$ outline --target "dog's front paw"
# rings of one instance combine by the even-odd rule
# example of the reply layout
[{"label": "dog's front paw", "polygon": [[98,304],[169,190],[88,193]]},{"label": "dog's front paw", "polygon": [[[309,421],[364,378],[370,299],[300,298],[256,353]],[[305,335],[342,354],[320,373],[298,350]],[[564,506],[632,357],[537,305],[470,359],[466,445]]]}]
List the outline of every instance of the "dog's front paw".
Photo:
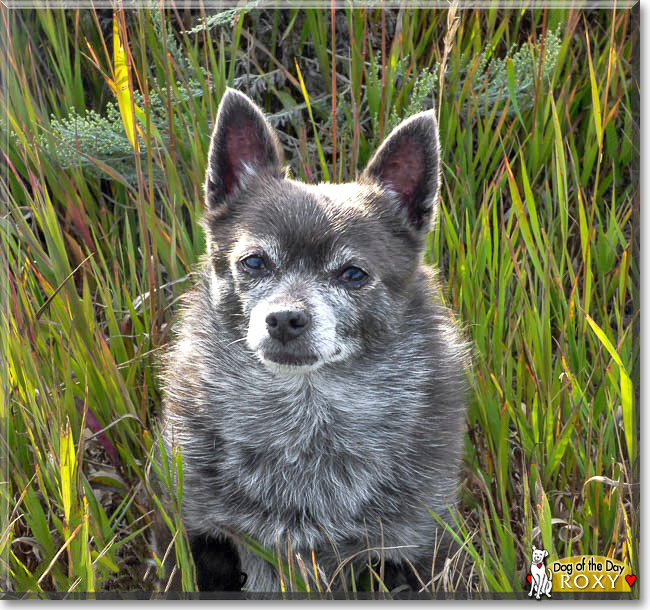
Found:
[{"label": "dog's front paw", "polygon": [[197,584],[200,591],[240,591],[246,581],[246,575],[242,572],[239,556],[233,544],[224,538],[218,539],[207,536],[198,536],[191,541],[191,548],[197,572]]}]

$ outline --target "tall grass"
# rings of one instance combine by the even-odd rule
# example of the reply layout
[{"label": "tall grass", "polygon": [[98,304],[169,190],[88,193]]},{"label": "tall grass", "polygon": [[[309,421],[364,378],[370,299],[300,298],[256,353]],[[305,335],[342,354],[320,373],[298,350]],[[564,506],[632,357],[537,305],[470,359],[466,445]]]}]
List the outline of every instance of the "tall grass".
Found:
[{"label": "tall grass", "polygon": [[[228,85],[250,93],[278,128],[294,175],[304,180],[352,180],[394,123],[437,101],[444,179],[439,220],[425,257],[443,270],[446,301],[459,314],[473,347],[462,505],[457,515],[466,567],[429,585],[428,590],[522,592],[532,543],[550,550],[550,560],[580,553],[623,559],[639,572],[639,141],[638,13],[630,10],[234,10],[210,16],[203,9],[0,11],[3,29],[2,182],[2,592],[67,593],[165,588],[164,561],[172,556],[185,591],[194,589],[194,569],[180,519],[180,499],[172,481],[183,471],[180,456],[171,462],[176,472],[158,472],[163,490],[150,487],[151,456],[159,442],[157,362],[169,339],[177,298],[189,288],[205,239],[197,224],[209,137],[220,97]],[[326,576],[318,573],[317,558],[302,558],[287,574],[287,588],[327,592]],[[161,492],[177,498],[162,515],[173,542],[154,553],[147,542]]]}]

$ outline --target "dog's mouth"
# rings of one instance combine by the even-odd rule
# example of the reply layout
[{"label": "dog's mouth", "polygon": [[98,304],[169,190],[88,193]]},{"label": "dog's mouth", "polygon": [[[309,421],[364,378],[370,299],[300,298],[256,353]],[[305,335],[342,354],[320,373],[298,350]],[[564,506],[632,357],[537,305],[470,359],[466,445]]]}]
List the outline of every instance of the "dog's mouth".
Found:
[{"label": "dog's mouth", "polygon": [[318,358],[315,354],[299,354],[301,355],[277,352],[269,350],[265,350],[261,353],[264,359],[275,364],[294,367],[311,366],[317,362]]}]

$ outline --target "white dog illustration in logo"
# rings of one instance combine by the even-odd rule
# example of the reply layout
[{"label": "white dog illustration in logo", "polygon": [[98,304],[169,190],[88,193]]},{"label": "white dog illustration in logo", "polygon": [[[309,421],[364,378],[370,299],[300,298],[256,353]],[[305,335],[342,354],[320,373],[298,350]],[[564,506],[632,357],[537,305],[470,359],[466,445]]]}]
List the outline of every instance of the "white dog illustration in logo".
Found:
[{"label": "white dog illustration in logo", "polygon": [[530,570],[531,582],[531,588],[528,595],[530,598],[535,590],[535,597],[539,600],[542,593],[551,599],[552,577],[551,571],[543,564],[544,560],[548,555],[548,551],[541,549],[537,549],[533,544],[532,549],[532,558]]}]

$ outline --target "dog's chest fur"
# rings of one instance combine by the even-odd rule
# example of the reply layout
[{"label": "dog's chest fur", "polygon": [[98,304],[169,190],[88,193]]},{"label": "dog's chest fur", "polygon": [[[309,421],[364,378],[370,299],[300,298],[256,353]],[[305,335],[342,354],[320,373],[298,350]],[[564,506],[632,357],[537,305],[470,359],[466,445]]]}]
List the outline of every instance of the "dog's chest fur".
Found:
[{"label": "dog's chest fur", "polygon": [[[369,391],[347,385],[354,379],[317,379],[297,381],[287,387],[269,387],[265,394],[247,395],[245,405],[225,418],[231,430],[247,429],[243,435],[230,435],[221,467],[229,472],[233,486],[239,495],[263,499],[263,504],[276,508],[278,529],[315,528],[322,526],[340,537],[342,524],[353,524],[361,515],[364,505],[391,475],[391,444],[381,429],[387,427],[380,417],[373,417],[375,408],[385,412],[393,407],[388,394],[375,387]],[[258,416],[265,408],[269,410],[268,417]],[[258,530],[261,524],[251,529]]]}]

